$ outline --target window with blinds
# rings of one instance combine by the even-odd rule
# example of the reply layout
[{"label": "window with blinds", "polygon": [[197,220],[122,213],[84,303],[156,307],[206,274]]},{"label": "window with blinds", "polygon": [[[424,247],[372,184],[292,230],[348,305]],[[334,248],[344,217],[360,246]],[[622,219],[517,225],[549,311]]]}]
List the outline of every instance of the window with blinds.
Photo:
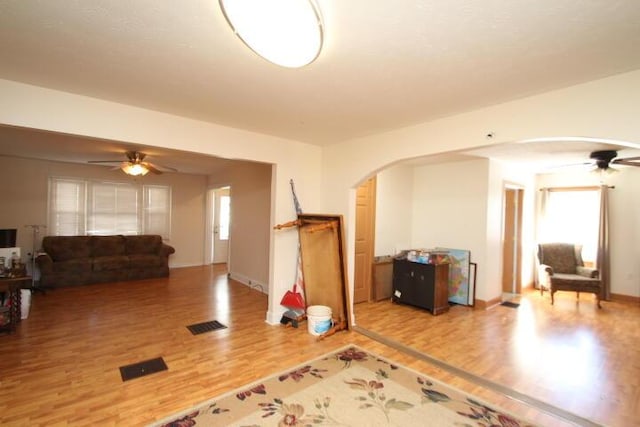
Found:
[{"label": "window with blinds", "polygon": [[563,189],[553,189],[549,193],[540,227],[539,242],[563,242],[574,243],[583,245],[582,254],[584,261],[595,262],[597,254],[597,247],[599,223],[599,213],[600,195],[598,189],[584,189],[571,190]]},{"label": "window with blinds", "polygon": [[52,235],[111,235],[160,234],[165,240],[170,237],[170,217],[171,195],[170,187],[154,185],[153,186],[71,179],[51,177],[50,181],[49,216],[49,229]]},{"label": "window with blinds", "polygon": [[170,218],[171,196],[170,188],[162,186],[144,186],[143,191],[144,200],[143,207],[143,224],[147,234],[153,234],[168,235],[170,230]]},{"label": "window with blinds", "polygon": [[49,225],[48,230],[55,235],[82,235],[86,234],[85,220],[86,216],[86,186],[84,181],[68,179],[57,179],[50,180],[49,205]]}]

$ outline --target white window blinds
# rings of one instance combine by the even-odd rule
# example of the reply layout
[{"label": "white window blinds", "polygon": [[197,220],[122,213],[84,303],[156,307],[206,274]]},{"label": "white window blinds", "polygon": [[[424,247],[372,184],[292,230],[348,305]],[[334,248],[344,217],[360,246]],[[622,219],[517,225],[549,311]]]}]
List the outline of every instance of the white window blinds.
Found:
[{"label": "white window blinds", "polygon": [[52,179],[50,182],[49,221],[49,230],[55,235],[84,235],[86,231],[85,226],[86,202],[86,184],[83,180],[61,179]]},{"label": "white window blinds", "polygon": [[148,234],[159,234],[168,239],[170,228],[170,215],[171,197],[170,188],[162,186],[144,186],[144,198],[143,221],[145,232]]},{"label": "white window blinds", "polygon": [[89,225],[88,234],[93,235],[112,235],[116,234],[131,235],[138,234],[141,228],[139,224],[138,188],[128,184],[100,183],[93,183],[91,186]]},{"label": "white window blinds", "polygon": [[54,235],[105,235],[160,234],[165,240],[170,238],[170,220],[171,192],[168,186],[149,186],[120,183],[70,179],[51,177],[50,181],[49,220],[49,230]]}]

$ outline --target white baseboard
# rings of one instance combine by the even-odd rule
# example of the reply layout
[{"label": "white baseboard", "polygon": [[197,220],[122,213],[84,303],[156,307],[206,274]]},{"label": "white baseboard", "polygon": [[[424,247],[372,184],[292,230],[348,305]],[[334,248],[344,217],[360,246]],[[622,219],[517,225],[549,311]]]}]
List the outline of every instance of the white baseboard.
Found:
[{"label": "white baseboard", "polygon": [[194,267],[198,266],[202,266],[205,264],[199,263],[180,263],[176,264],[172,263],[169,263],[169,267],[170,269],[179,268]]},{"label": "white baseboard", "polygon": [[278,312],[276,312],[268,311],[266,317],[265,322],[270,325],[279,325],[283,315],[286,310],[286,309],[282,308],[282,310],[278,310]]},{"label": "white baseboard", "polygon": [[268,295],[268,286],[246,276],[238,274],[239,273],[229,272],[228,277],[245,285],[251,288],[259,291],[263,293]]}]

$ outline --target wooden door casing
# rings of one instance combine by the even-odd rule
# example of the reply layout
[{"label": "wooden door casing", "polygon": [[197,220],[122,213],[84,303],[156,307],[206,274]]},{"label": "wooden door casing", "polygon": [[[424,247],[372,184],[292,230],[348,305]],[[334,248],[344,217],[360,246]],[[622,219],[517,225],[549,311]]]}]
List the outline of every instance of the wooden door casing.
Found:
[{"label": "wooden door casing", "polygon": [[375,222],[376,180],[374,176],[358,187],[356,194],[356,215],[355,238],[354,271],[354,303],[366,302],[372,300],[372,270],[374,254]]},{"label": "wooden door casing", "polygon": [[522,256],[520,243],[522,232],[521,228],[522,217],[523,190],[519,189],[505,188],[504,207],[503,244],[502,275],[502,290],[506,293],[520,293],[522,288],[521,271]]}]

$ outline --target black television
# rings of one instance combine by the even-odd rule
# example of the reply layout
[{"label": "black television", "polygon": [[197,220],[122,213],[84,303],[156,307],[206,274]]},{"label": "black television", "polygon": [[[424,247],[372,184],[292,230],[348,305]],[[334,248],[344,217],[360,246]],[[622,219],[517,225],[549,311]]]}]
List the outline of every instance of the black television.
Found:
[{"label": "black television", "polygon": [[0,248],[9,248],[16,247],[16,239],[17,229],[0,229]]}]

